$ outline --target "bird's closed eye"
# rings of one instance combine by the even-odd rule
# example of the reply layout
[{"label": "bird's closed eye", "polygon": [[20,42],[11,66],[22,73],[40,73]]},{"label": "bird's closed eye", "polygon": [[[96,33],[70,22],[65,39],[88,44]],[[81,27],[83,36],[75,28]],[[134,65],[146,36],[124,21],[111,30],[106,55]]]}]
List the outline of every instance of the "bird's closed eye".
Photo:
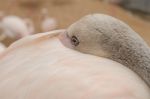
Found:
[{"label": "bird's closed eye", "polygon": [[74,46],[78,46],[80,42],[79,41],[77,37],[76,36],[72,36],[71,38],[71,42]]}]

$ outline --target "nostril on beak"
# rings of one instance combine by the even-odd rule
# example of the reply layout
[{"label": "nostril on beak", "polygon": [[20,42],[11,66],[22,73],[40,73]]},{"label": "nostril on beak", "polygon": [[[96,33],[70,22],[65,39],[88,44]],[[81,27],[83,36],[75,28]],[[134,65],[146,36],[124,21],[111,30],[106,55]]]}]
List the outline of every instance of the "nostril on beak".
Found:
[{"label": "nostril on beak", "polygon": [[59,39],[64,46],[72,49],[75,47],[73,46],[69,37],[67,34],[66,30],[65,32],[59,34]]}]

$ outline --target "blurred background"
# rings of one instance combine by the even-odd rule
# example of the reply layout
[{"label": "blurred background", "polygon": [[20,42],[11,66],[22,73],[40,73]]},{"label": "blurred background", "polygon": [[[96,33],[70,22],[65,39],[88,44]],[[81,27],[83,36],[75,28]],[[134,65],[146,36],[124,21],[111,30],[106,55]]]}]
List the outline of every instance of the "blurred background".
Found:
[{"label": "blurred background", "polygon": [[107,14],[120,19],[124,21],[124,22],[128,24],[138,33],[150,44],[150,0],[0,0],[0,42],[1,42],[0,46],[6,47],[8,46],[15,41],[25,36],[38,33],[49,31],[57,29],[67,28],[67,27],[80,18],[88,14],[97,13],[102,13]]}]

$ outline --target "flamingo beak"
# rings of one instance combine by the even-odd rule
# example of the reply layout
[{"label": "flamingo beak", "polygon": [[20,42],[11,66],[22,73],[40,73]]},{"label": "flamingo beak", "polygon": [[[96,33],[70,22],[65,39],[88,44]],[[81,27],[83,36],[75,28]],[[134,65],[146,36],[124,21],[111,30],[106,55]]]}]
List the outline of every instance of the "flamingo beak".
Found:
[{"label": "flamingo beak", "polygon": [[67,34],[67,32],[65,31],[59,34],[59,39],[64,46],[72,49],[75,47],[71,44],[71,40]]}]

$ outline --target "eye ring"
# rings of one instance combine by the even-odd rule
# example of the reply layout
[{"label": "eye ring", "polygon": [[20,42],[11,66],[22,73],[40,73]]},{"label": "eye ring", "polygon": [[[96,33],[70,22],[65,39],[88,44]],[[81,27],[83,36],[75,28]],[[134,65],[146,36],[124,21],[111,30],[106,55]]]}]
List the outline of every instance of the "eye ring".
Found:
[{"label": "eye ring", "polygon": [[77,37],[76,36],[72,36],[71,38],[71,42],[74,46],[78,46],[80,42],[79,41]]}]

